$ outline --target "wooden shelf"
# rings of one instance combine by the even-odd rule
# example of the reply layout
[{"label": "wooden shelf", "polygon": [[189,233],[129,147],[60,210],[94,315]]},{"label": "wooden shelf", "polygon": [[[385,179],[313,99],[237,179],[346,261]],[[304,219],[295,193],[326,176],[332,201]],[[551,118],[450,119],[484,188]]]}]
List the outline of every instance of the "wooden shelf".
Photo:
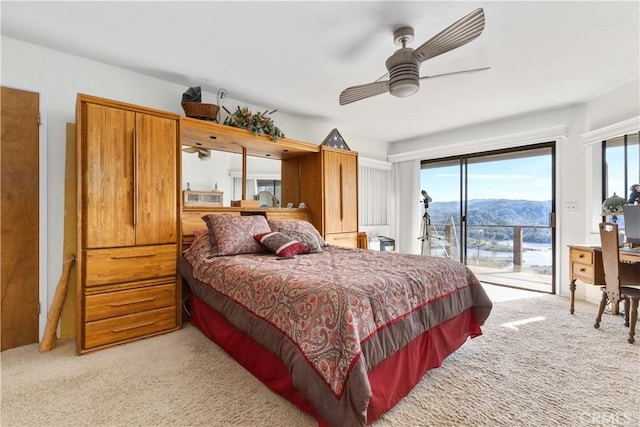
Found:
[{"label": "wooden shelf", "polygon": [[318,153],[321,146],[285,138],[279,138],[274,143],[269,135],[254,135],[251,131],[197,119],[181,116],[180,122],[181,145],[200,147],[220,151],[242,154],[246,148],[246,156],[269,158],[280,160],[302,156],[311,153]]}]

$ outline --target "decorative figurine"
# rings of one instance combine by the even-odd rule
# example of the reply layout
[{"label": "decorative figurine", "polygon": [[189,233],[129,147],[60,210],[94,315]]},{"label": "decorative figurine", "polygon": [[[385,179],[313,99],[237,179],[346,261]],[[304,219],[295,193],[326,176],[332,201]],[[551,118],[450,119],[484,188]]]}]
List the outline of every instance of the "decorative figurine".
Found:
[{"label": "decorative figurine", "polygon": [[634,184],[630,186],[630,194],[629,198],[627,202],[629,204],[636,204],[636,203],[640,204],[640,184]]}]

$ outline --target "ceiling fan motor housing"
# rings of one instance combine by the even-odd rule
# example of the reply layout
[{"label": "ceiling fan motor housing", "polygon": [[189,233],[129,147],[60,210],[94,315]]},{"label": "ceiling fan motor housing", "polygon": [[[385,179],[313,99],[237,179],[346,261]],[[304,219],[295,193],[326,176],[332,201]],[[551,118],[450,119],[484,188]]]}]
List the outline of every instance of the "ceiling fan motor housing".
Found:
[{"label": "ceiling fan motor housing", "polygon": [[413,54],[414,49],[410,48],[401,48],[395,52],[392,56],[387,59],[386,66],[389,72],[389,90],[390,94],[399,97],[407,97],[412,95],[418,91],[419,87],[419,70],[420,62]]}]

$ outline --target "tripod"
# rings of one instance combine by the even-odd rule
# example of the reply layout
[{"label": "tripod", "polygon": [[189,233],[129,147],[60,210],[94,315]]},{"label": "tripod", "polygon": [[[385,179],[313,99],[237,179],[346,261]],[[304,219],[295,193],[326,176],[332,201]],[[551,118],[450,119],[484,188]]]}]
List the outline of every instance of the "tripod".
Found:
[{"label": "tripod", "polygon": [[[420,202],[424,203],[424,213],[422,217],[420,235],[418,238],[421,242],[421,255],[431,255],[431,247],[429,242],[429,238],[436,239],[439,241],[444,251],[446,257],[449,257],[448,252],[443,242],[443,238],[438,233],[437,228],[431,228],[431,219],[428,212],[429,203],[432,199],[423,189],[422,194],[424,199]],[[432,230],[434,234],[430,234]]]},{"label": "tripod", "polygon": [[429,231],[431,224],[431,219],[428,213],[426,205],[426,200],[425,202],[425,211],[421,223],[420,236],[417,238],[421,240],[421,255],[425,255],[425,245],[428,244]]},{"label": "tripod", "polygon": [[434,236],[430,234],[431,224],[431,219],[428,213],[429,203],[431,199],[423,190],[423,195],[424,199],[420,202],[424,203],[424,213],[422,217],[420,235],[418,238],[421,242],[421,254],[425,256],[425,252],[431,252],[426,250],[425,246],[428,245],[428,241],[429,237],[440,239],[440,236]]}]

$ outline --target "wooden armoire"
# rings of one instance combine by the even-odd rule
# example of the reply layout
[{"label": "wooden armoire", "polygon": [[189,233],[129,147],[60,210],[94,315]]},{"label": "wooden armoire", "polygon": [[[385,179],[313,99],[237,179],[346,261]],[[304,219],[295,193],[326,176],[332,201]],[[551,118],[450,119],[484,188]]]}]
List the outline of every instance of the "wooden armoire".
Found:
[{"label": "wooden armoire", "polygon": [[282,169],[282,198],[283,202],[293,201],[296,205],[302,202],[308,207],[311,221],[325,239],[327,243],[347,247],[357,247],[358,224],[358,177],[357,152],[325,146],[320,146],[319,152],[303,156],[293,159],[283,160]]},{"label": "wooden armoire", "polygon": [[177,263],[179,255],[179,125],[179,115],[80,94],[77,100],[78,241],[77,266],[78,279],[76,345],[79,354],[120,343],[174,330],[180,327],[180,289],[177,285]]}]

